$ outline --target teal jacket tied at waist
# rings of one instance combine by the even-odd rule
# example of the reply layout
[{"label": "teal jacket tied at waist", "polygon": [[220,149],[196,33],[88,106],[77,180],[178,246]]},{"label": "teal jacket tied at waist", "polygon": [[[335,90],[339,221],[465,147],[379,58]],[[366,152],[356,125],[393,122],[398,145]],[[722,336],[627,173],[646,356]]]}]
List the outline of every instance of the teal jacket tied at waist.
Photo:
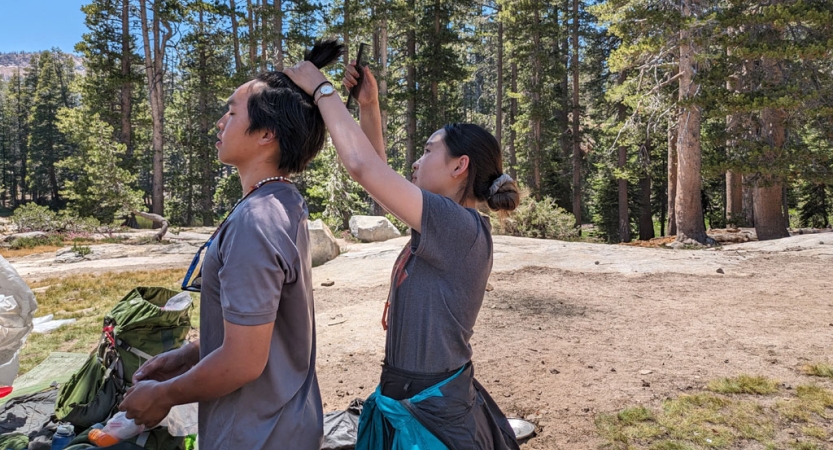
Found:
[{"label": "teal jacket tied at waist", "polygon": [[[409,399],[397,400],[382,395],[380,387],[365,401],[359,423],[356,450],[469,450],[474,449],[515,450],[519,448],[512,430],[503,414],[488,394],[473,377],[473,365],[467,364],[449,378],[426,389]],[[389,427],[394,430],[392,434],[388,431]]]}]

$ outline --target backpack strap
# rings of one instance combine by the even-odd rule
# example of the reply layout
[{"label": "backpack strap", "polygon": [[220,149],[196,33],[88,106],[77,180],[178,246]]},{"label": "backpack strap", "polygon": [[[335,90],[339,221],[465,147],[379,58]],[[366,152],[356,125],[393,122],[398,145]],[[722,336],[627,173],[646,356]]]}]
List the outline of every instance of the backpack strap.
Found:
[{"label": "backpack strap", "polygon": [[120,348],[133,354],[145,360],[149,360],[153,356],[136,348],[131,346],[124,341],[120,339],[116,339],[116,343]]},{"label": "backpack strap", "polygon": [[144,448],[148,440],[150,435],[150,431],[143,431],[137,438],[135,443],[139,446],[143,448]]}]

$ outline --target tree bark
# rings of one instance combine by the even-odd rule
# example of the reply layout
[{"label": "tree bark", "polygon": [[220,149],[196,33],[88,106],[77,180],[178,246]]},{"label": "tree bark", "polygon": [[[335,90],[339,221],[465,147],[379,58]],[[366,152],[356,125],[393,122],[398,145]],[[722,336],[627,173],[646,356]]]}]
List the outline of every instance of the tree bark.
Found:
[{"label": "tree bark", "polygon": [[121,64],[121,69],[122,83],[120,95],[121,111],[121,129],[120,142],[126,145],[126,160],[131,161],[133,156],[132,129],[131,119],[132,115],[132,95],[131,52],[130,46],[131,38],[130,31],[129,12],[130,0],[122,0],[121,20],[122,30],[121,43],[122,47]]},{"label": "tree bark", "polygon": [[[700,87],[696,80],[698,48],[691,29],[684,27],[680,32],[680,60],[679,99],[682,104],[678,122],[678,171],[675,210],[678,242],[694,241],[701,244],[710,244],[714,242],[706,235],[701,198],[701,107],[694,102]],[[683,17],[692,17],[699,13],[700,0],[683,0]]]},{"label": "tree bark", "polygon": [[[631,242],[631,231],[629,215],[628,194],[628,181],[626,177],[622,177],[617,180],[618,188],[618,224],[619,242]],[[627,146],[623,145],[618,145],[618,169],[623,172],[627,164]],[[626,118],[627,112],[627,108],[624,103],[620,102],[617,106],[617,119],[621,124]],[[626,74],[624,71],[619,73],[617,80],[618,85],[623,84],[626,78]]]},{"label": "tree bark", "polygon": [[161,241],[167,231],[169,225],[167,220],[162,216],[157,214],[147,213],[139,211],[132,211],[133,214],[144,218],[152,221],[156,225],[160,226],[160,230],[154,238],[156,241]]},{"label": "tree bark", "polygon": [[655,237],[651,202],[652,186],[652,182],[650,170],[651,159],[650,158],[652,148],[650,141],[647,140],[640,150],[640,156],[642,168],[642,174],[639,181],[640,189],[640,204],[639,227],[639,239],[645,241],[649,240]]},{"label": "tree bark", "polygon": [[[540,49],[540,3],[536,0],[533,3],[533,41],[532,66],[533,70],[532,75],[532,101],[533,107],[537,109],[540,102],[541,64],[541,56],[537,53]],[[536,200],[541,201],[541,175],[540,171],[541,161],[540,153],[541,139],[541,118],[533,116],[530,123],[532,135],[531,144],[533,179],[533,191]]]},{"label": "tree bark", "polygon": [[495,121],[495,136],[498,143],[501,148],[503,147],[502,135],[503,121],[503,112],[502,108],[503,104],[503,23],[499,17],[500,7],[498,6],[498,13],[497,56],[497,76]]},{"label": "tree bark", "polygon": [[726,171],[726,223],[727,228],[736,228],[743,220],[743,190],[742,175],[733,171]]},{"label": "tree bark", "polygon": [[[209,136],[213,124],[208,118],[208,107],[211,101],[209,86],[207,61],[208,57],[206,53],[207,39],[204,23],[204,12],[201,6],[198,15],[200,24],[198,49],[199,81],[200,86],[198,97],[199,119],[199,128],[200,136]],[[200,165],[202,169],[202,179],[200,185],[200,206],[203,226],[214,226],[213,201],[213,188],[215,184],[213,174],[213,146],[203,145],[200,152]]]},{"label": "tree bark", "polygon": [[267,45],[268,47],[269,36],[267,31],[269,27],[267,23],[269,14],[267,13],[268,9],[268,0],[262,0],[260,12],[260,21],[261,37],[260,35],[261,47],[260,71],[265,73],[268,56],[268,52]]},{"label": "tree bark", "polygon": [[678,170],[677,145],[677,128],[669,119],[668,130],[668,151],[667,174],[667,209],[668,213],[667,224],[667,235],[672,236],[677,235],[676,208],[677,178]]},{"label": "tree bark", "polygon": [[235,67],[235,74],[239,74],[242,66],[241,61],[240,49],[238,31],[238,26],[236,4],[235,0],[229,0],[230,8],[230,16],[232,31],[233,55]]},{"label": "tree bark", "polygon": [[[434,113],[429,115],[429,119],[430,127],[432,131],[438,128],[441,122],[442,124],[443,109],[439,104],[439,68],[437,64],[432,64],[429,69],[433,74],[430,81],[431,101],[431,108]],[[434,0],[434,35],[435,44],[434,42],[435,51],[439,52],[441,47],[440,36],[440,7],[441,3],[440,0]]]},{"label": "tree bark", "polygon": [[[789,233],[785,227],[785,223],[782,202],[783,197],[782,180],[774,175],[758,175],[753,199],[754,203],[755,229],[758,240],[767,240],[788,237]],[[765,108],[761,114],[761,130],[765,133],[764,140],[769,147],[767,158],[774,161],[782,150],[786,140],[785,125],[786,113],[783,109]],[[768,70],[779,71],[775,65],[765,60],[764,64],[769,66]],[[780,75],[771,73],[770,76],[780,82]]]},{"label": "tree bark", "polygon": [[573,213],[580,236],[581,234],[582,217],[581,206],[581,199],[582,195],[581,182],[581,169],[582,163],[580,123],[579,86],[579,0],[573,0],[573,6],[572,11],[573,15],[572,38],[572,60],[571,64],[572,74],[572,96],[573,148],[572,156],[573,174]]},{"label": "tree bark", "polygon": [[[518,106],[517,98],[513,95],[510,99],[509,135],[508,149],[509,155],[509,161],[510,165],[509,170],[509,174],[513,179],[517,179],[517,156],[515,144],[517,138],[517,134],[514,126],[517,122]],[[513,61],[511,64],[511,77],[510,86],[513,94],[518,92],[518,86],[517,63]]]},{"label": "tree bark", "polygon": [[[742,221],[742,177],[740,173],[729,170],[726,173],[726,228],[736,228],[739,222]],[[727,79],[726,84],[727,91],[731,93],[738,93],[743,87],[742,70],[733,74]],[[727,125],[727,132],[732,136],[739,131],[738,126],[740,119],[740,114],[729,114],[726,119]],[[726,142],[727,152],[731,152],[733,148],[737,146],[737,141],[734,137],[730,137]],[[731,47],[726,49],[727,56],[732,56],[734,50]],[[730,28],[726,31],[730,34],[735,34],[734,28]]]},{"label": "tree bark", "polygon": [[415,33],[416,19],[414,13],[414,0],[409,0],[408,3],[411,23],[406,36],[407,57],[408,57],[406,72],[407,100],[406,109],[406,169],[407,177],[410,181],[413,170],[412,167],[415,161],[416,117],[416,106],[415,102],[416,98],[415,62],[416,56],[416,38]]},{"label": "tree bark", "polygon": [[376,60],[380,63],[378,83],[380,102],[380,112],[383,137],[383,141],[387,149],[387,126],[388,116],[387,99],[388,89],[387,82],[388,70],[387,66],[388,62],[388,57],[387,53],[388,43],[387,11],[385,10],[379,24],[379,45],[377,49]]},{"label": "tree bark", "polygon": [[[379,19],[379,23],[378,27],[374,33],[374,60],[379,62],[379,71],[377,79],[379,93],[380,107],[380,118],[382,129],[382,138],[383,146],[387,149],[387,128],[388,114],[386,98],[387,96],[387,49],[388,45],[387,12],[388,14],[386,3],[383,3],[385,10],[380,12],[376,10],[376,15]],[[373,214],[379,216],[385,215],[386,212],[383,207],[373,199]]]},{"label": "tree bark", "polygon": [[274,70],[279,71],[283,71],[284,67],[283,42],[283,21],[282,0],[274,0],[274,28],[273,32],[274,40]]},{"label": "tree bark", "polygon": [[256,37],[257,32],[256,25],[256,19],[254,15],[252,0],[247,0],[247,22],[249,34],[248,39],[249,67],[251,72],[254,72],[256,65],[257,54]]},{"label": "tree bark", "polygon": [[754,200],[755,183],[751,176],[743,175],[742,178],[742,214],[746,227],[755,227]]},{"label": "tree bark", "polygon": [[[561,62],[563,69],[562,76],[560,81],[561,93],[561,115],[558,121],[560,125],[561,144],[564,158],[566,160],[570,159],[572,151],[572,142],[570,132],[569,114],[570,108],[569,84],[570,74],[568,70],[570,58],[570,47],[569,40],[570,34],[566,32],[561,32],[562,36],[561,43]],[[564,0],[563,8],[565,16],[570,10],[570,0]]]},{"label": "tree bark", "polygon": [[[163,183],[164,111],[163,91],[165,47],[172,34],[170,27],[161,21],[159,11],[159,0],[152,0],[153,17],[151,26],[148,25],[146,4],[148,0],[139,0],[146,69],[152,120],[152,145],[153,149],[152,170],[152,213],[162,215],[164,211]],[[153,46],[151,47],[150,36],[151,32],[153,36]],[[166,28],[164,32],[160,29],[164,26]]]}]

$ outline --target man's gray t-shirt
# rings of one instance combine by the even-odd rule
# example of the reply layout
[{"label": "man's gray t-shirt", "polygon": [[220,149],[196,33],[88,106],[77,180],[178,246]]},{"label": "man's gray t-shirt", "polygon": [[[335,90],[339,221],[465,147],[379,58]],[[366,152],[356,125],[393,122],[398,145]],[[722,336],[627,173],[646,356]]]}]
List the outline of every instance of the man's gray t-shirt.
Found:
[{"label": "man's gray t-shirt", "polygon": [[459,368],[471,359],[472,351],[469,341],[481,306],[492,265],[492,242],[489,219],[470,208],[465,208],[446,197],[423,190],[423,209],[420,234],[412,229],[411,241],[398,257],[392,275],[390,297],[390,306],[386,344],[386,363],[398,369],[423,373],[443,373]]},{"label": "man's gray t-shirt", "polygon": [[260,377],[226,396],[199,404],[199,440],[201,449],[243,449],[252,450],[284,448],[319,450],[323,431],[323,411],[315,369],[315,330],[309,235],[307,227],[308,210],[302,196],[292,184],[274,181],[264,185],[249,195],[233,212],[207,250],[202,272],[200,315],[200,347],[201,359],[223,345],[224,320],[237,325],[252,326],[274,322],[268,361]]}]

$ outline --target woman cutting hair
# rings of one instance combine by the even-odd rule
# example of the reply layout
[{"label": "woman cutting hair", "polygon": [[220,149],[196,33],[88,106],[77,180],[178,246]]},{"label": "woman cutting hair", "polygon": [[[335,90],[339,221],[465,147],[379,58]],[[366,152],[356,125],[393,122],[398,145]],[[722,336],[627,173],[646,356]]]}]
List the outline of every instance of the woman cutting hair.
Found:
[{"label": "woman cutting hair", "polygon": [[[369,69],[364,68],[359,100],[361,127],[357,124],[318,68],[305,62],[284,71],[300,88],[314,97],[340,158],[350,175],[368,191],[373,198],[412,229],[411,238],[394,265],[389,296],[381,322],[387,331],[384,365],[379,386],[366,402],[360,421],[357,449],[518,449],[514,434],[501,411],[474,377],[470,340],[494,260],[490,221],[474,208],[482,202],[494,210],[512,211],[520,201],[516,183],[502,171],[501,149],[493,135],[474,124],[450,124],[436,131],[425,144],[424,153],[414,164],[411,182],[386,165],[376,82]],[[344,85],[351,89],[360,75],[354,64],[347,67]]]}]

